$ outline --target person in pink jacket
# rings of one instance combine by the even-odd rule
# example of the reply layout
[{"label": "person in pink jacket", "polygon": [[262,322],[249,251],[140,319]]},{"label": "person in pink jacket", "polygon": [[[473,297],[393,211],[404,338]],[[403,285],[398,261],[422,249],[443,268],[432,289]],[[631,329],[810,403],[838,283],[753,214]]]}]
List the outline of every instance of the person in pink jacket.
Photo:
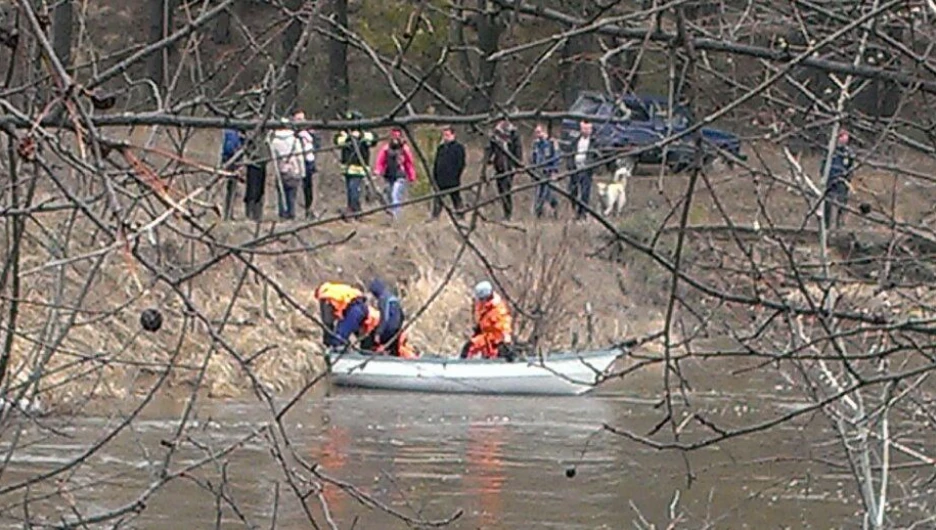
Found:
[{"label": "person in pink jacket", "polygon": [[406,182],[415,182],[416,174],[413,154],[403,137],[402,131],[396,128],[391,131],[390,140],[379,149],[375,164],[375,173],[383,177],[386,183],[386,198],[391,205],[390,212],[394,218],[398,218],[400,213],[400,204],[403,200]]}]

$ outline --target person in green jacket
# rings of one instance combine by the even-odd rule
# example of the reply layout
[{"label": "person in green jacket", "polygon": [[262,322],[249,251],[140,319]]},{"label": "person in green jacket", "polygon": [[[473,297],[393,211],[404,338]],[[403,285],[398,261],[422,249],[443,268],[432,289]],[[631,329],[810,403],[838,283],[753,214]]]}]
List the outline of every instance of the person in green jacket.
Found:
[{"label": "person in green jacket", "polygon": [[[369,169],[370,151],[377,141],[376,137],[372,132],[356,129],[340,131],[335,137],[334,142],[336,146],[340,148],[340,160],[342,172],[345,179],[347,198],[347,208],[350,213],[355,214],[361,212],[361,190],[363,179],[367,177]],[[346,112],[346,119],[351,120],[363,119],[362,115],[356,111]]]}]

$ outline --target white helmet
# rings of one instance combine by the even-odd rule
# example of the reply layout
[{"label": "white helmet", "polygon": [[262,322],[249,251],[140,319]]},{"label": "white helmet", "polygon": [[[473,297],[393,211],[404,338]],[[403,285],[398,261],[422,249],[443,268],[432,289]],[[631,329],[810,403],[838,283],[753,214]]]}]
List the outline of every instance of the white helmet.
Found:
[{"label": "white helmet", "polygon": [[493,294],[493,288],[492,284],[488,281],[481,281],[475,285],[474,290],[474,294],[476,299],[485,299],[489,297]]}]

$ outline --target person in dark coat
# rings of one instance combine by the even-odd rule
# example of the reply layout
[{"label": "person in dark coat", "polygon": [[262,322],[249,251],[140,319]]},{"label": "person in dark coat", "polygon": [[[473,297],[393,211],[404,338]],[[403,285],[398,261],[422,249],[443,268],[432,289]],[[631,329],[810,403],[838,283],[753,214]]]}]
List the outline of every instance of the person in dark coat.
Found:
[{"label": "person in dark coat", "polygon": [[466,156],[464,146],[457,140],[453,128],[449,126],[442,129],[442,141],[436,151],[432,177],[439,192],[433,200],[431,219],[437,219],[443,207],[443,195],[449,195],[456,217],[463,218],[463,205],[460,190],[462,175],[466,165]]},{"label": "person in dark coat", "polygon": [[486,156],[486,161],[494,166],[497,189],[501,199],[505,220],[511,220],[513,211],[512,188],[514,173],[521,165],[523,158],[520,136],[516,128],[504,118],[496,126],[491,136]]},{"label": "person in dark coat", "polygon": [[[242,161],[234,163],[230,162],[236,152],[242,148],[244,141],[244,134],[242,130],[232,128],[228,128],[223,131],[221,158],[222,167],[226,170],[239,173],[242,168]],[[236,193],[237,178],[233,176],[228,176],[226,184],[226,192],[225,196],[223,216],[225,220],[230,220],[233,216],[233,209],[234,197]],[[243,160],[242,156],[239,160]]]},{"label": "person in dark coat", "polygon": [[[840,227],[844,216],[844,209],[847,204],[851,180],[854,172],[855,155],[849,144],[850,137],[847,130],[841,129],[837,139],[837,144],[833,152],[830,164],[823,210],[823,221],[827,230],[832,227],[831,222],[834,214],[836,228]],[[825,175],[825,157],[821,164],[821,174]]]},{"label": "person in dark coat", "polygon": [[377,307],[380,314],[380,321],[372,335],[384,349],[388,355],[400,357],[400,332],[403,327],[405,315],[399,300],[380,279],[373,279],[369,285],[369,291],[378,301]]},{"label": "person in dark coat", "polygon": [[531,152],[531,163],[534,174],[539,183],[537,186],[534,204],[534,212],[537,218],[542,218],[545,205],[549,204],[555,217],[558,211],[558,201],[553,194],[551,180],[559,170],[560,150],[558,143],[554,138],[550,138],[546,128],[543,124],[538,124],[534,130],[535,138]]},{"label": "person in dark coat", "polygon": [[265,193],[267,149],[262,149],[266,144],[262,132],[251,137],[253,131],[246,135],[246,184],[244,197],[246,217],[257,222],[262,221],[264,197]]}]

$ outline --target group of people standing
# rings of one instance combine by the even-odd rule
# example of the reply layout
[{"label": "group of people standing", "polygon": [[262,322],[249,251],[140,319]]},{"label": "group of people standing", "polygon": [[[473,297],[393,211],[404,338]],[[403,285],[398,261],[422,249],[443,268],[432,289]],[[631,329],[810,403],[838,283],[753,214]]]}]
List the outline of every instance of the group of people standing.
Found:
[{"label": "group of people standing", "polygon": [[[248,219],[261,221],[267,172],[265,160],[272,160],[276,177],[279,218],[296,219],[296,204],[302,188],[304,218],[314,218],[316,159],[322,148],[319,136],[315,131],[283,127],[265,136],[252,131],[226,129],[223,136],[221,162],[224,169],[239,173],[243,168],[245,214]],[[514,216],[513,187],[514,177],[529,165],[529,171],[538,182],[535,193],[534,214],[541,218],[547,205],[557,217],[559,202],[554,193],[561,160],[565,158],[569,175],[568,189],[577,218],[584,218],[590,199],[593,168],[600,155],[591,144],[591,123],[581,122],[579,138],[569,153],[563,153],[556,139],[550,137],[544,124],[536,125],[529,161],[524,161],[520,135],[515,126],[506,120],[501,120],[494,128],[485,149],[484,163],[493,167],[494,179],[506,221]],[[338,131],[333,139],[345,185],[346,212],[351,215],[362,212],[362,196],[374,183],[370,177],[377,176],[384,182],[383,196],[389,207],[388,212],[394,219],[399,218],[407,184],[416,181],[415,157],[401,130],[397,128],[390,131],[389,139],[379,147],[371,170],[371,151],[379,144],[375,133],[359,129]],[[448,198],[457,217],[464,217],[465,206],[461,193],[463,173],[466,168],[466,150],[451,126],[442,127],[442,140],[436,150],[431,175],[437,193],[433,199],[430,218],[437,219],[443,208],[444,200]],[[231,178],[227,182],[224,212],[225,219],[231,219],[237,179]],[[360,112],[352,111],[344,116],[349,120],[362,119]],[[305,113],[297,110],[291,118],[295,121],[305,121]],[[264,143],[270,155],[265,157]],[[282,118],[282,123],[287,124],[289,118]]]},{"label": "group of people standing", "polygon": [[[553,216],[557,218],[559,211],[559,202],[555,194],[558,173],[564,169],[568,172],[568,193],[577,219],[584,219],[591,200],[591,190],[594,170],[601,155],[592,141],[592,123],[582,120],[579,125],[579,136],[575,143],[563,150],[557,140],[549,135],[546,125],[541,123],[535,126],[531,153],[528,161],[530,173],[537,182],[534,201],[534,213],[537,218],[543,217],[546,205],[550,207]],[[520,134],[514,125],[505,119],[498,122],[489,140],[485,154],[485,163],[493,166],[495,182],[502,206],[504,219],[510,221],[514,215],[513,190],[514,177],[525,170],[525,164]],[[565,168],[560,162],[565,159]]]},{"label": "group of people standing", "polygon": [[[266,137],[243,130],[226,129],[223,136],[221,158],[222,168],[239,174],[243,167],[245,184],[244,199],[246,218],[256,221],[261,221],[267,173],[265,160],[271,160],[277,176],[276,183],[279,218],[295,220],[298,191],[302,187],[304,199],[304,213],[306,218],[315,218],[314,205],[315,186],[314,177],[317,172],[316,155],[322,150],[319,135],[314,131],[284,127],[274,130]],[[361,212],[361,197],[365,179],[369,178],[371,151],[377,142],[376,136],[367,130],[344,130],[334,135],[334,145],[338,150],[342,173],[344,178],[348,213],[355,214]],[[389,140],[378,151],[373,172],[385,181],[385,199],[391,206],[389,213],[395,218],[400,215],[400,206],[404,197],[404,183],[416,181],[414,157],[400,129],[392,129]],[[232,218],[237,179],[231,178],[227,182],[224,212],[225,219]],[[298,111],[291,116],[294,121],[306,121],[304,112]],[[345,117],[350,120],[361,119],[361,114],[350,111]],[[264,156],[264,139],[270,156]],[[289,124],[288,118],[282,118],[280,123]]]},{"label": "group of people standing", "polygon": [[[295,207],[299,187],[303,189],[305,218],[315,217],[312,208],[314,200],[314,176],[317,172],[316,153],[320,148],[318,136],[312,131],[305,130],[295,131],[290,128],[276,129],[266,136],[239,129],[224,129],[221,153],[221,165],[226,170],[239,173],[242,169],[245,182],[244,199],[246,218],[257,222],[262,221],[267,172],[265,152],[269,152],[274,162],[274,168],[279,177],[276,181],[279,218],[293,219],[297,216]],[[224,206],[224,217],[227,221],[233,217],[233,207],[237,184],[236,178],[228,178]],[[298,111],[293,114],[294,121],[302,121],[306,119],[303,111]],[[288,119],[282,118],[281,123],[288,123]]]}]

